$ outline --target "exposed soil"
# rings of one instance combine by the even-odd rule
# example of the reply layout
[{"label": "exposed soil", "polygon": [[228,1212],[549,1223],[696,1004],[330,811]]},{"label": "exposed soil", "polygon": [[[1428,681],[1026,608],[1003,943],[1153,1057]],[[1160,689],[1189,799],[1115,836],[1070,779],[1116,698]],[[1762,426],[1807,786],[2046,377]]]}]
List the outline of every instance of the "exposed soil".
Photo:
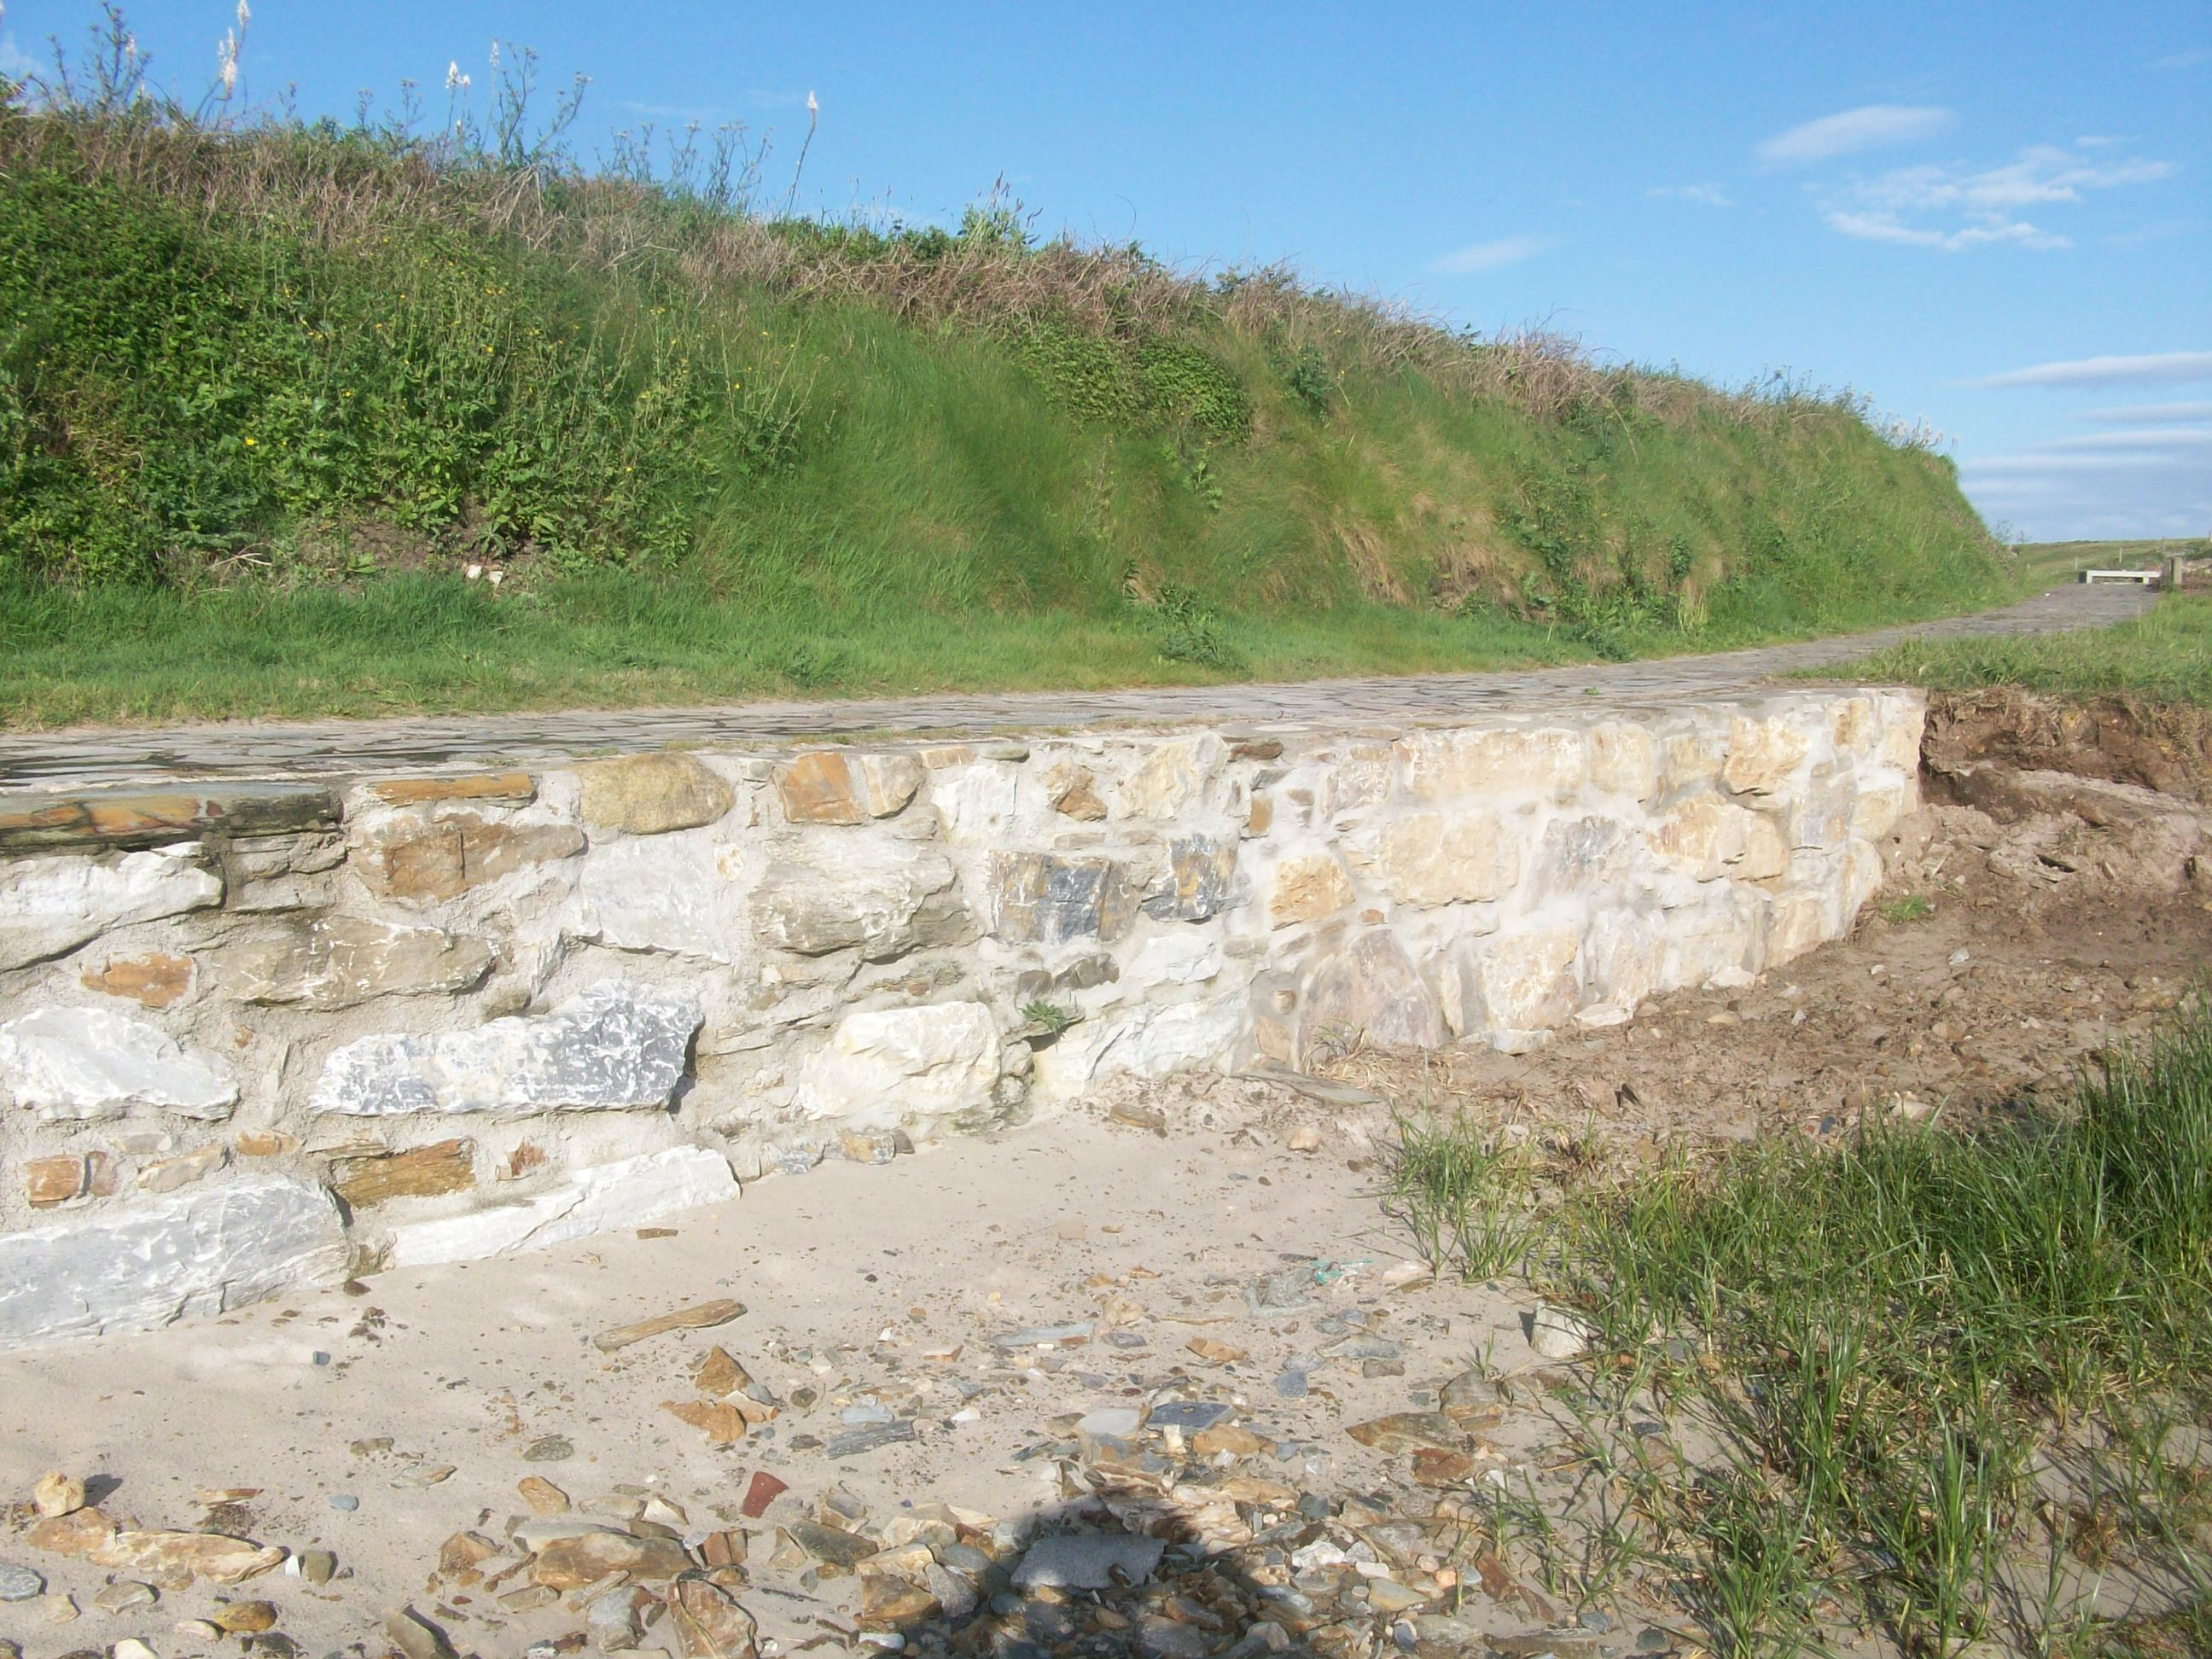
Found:
[{"label": "exposed soil", "polygon": [[[1699,1652],[1695,1612],[1659,1574],[1559,1579],[1469,1526],[1473,1495],[1519,1492],[1561,1521],[1605,1500],[1575,1426],[1576,1366],[1540,1351],[1527,1287],[1427,1282],[1376,1205],[1376,1162],[1394,1111],[1452,1103],[1528,1129],[1563,1164],[1645,1157],[1677,1140],[1842,1133],[1866,1112],[1980,1114],[2061,1091],[2098,1050],[2142,1036],[2196,988],[2212,951],[2212,905],[2199,890],[2205,754],[2153,718],[2118,734],[2011,696],[1946,711],[1931,740],[1931,801],[1888,848],[1893,881],[1854,935],[1749,985],[1660,999],[1624,1027],[1570,1033],[1533,1055],[1348,1054],[1315,1079],[1189,1078],[1119,1089],[1052,1121],[873,1167],[844,1164],[754,1186],[738,1203],[538,1255],[384,1277],[194,1327],[0,1358],[0,1569],[34,1571],[45,1593],[0,1606],[0,1635],[42,1659],[141,1638],[159,1659],[222,1653],[554,1655],[598,1646],[635,1614],[643,1650],[695,1656],[852,1651],[1256,1659],[1261,1653],[1601,1656]],[[292,1551],[295,1565],[224,1588],[46,1547],[134,1521],[144,1527],[219,1530]],[[561,1506],[623,1550],[683,1551],[690,1589],[562,1571],[516,1522]],[[1079,1590],[1015,1577],[1038,1534],[1151,1532],[1170,1546],[1157,1564]],[[50,1468],[88,1480],[100,1519],[34,1531],[33,1484]],[[724,1297],[748,1310],[611,1349],[591,1340],[611,1328]],[[671,1598],[731,1613],[726,1646],[686,1645]],[[1879,1634],[1829,1630],[1836,1650],[1890,1653]],[[2157,755],[2170,791],[2114,778]],[[446,1635],[391,1633],[403,1608]]]},{"label": "exposed soil", "polygon": [[2045,770],[2137,785],[2188,800],[2203,801],[2212,777],[2212,711],[2193,706],[2148,704],[2124,698],[2106,697],[2075,702],[2041,696],[2009,687],[1931,694],[1923,761],[1932,780],[1945,780],[1975,767],[1994,763],[2014,770]]}]

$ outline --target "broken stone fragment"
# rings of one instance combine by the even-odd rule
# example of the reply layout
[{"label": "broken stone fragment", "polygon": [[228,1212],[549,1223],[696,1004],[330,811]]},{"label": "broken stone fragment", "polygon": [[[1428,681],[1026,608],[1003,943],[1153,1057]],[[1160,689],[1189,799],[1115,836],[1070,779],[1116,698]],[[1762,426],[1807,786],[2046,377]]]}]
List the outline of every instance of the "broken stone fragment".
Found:
[{"label": "broken stone fragment", "polygon": [[1358,1443],[1385,1452],[1409,1452],[1425,1448],[1453,1449],[1462,1443],[1464,1437],[1456,1425],[1442,1413],[1416,1412],[1393,1414],[1351,1426],[1346,1432]]},{"label": "broken stone fragment", "polygon": [[0,1026],[0,1085],[22,1106],[49,1120],[94,1121],[118,1117],[136,1106],[208,1121],[227,1118],[240,1099],[237,1085],[211,1062],[188,1053],[166,1032],[106,1009],[49,1007],[36,1010]]},{"label": "broken stone fragment", "polygon": [[528,1572],[533,1583],[565,1592],[592,1585],[613,1573],[628,1574],[634,1581],[670,1580],[692,1567],[690,1558],[679,1540],[655,1536],[639,1536],[607,1529],[547,1540],[536,1552]]},{"label": "broken stone fragment", "polygon": [[164,1589],[182,1590],[201,1577],[222,1584],[234,1584],[265,1573],[282,1564],[289,1553],[279,1546],[258,1546],[249,1540],[221,1534],[163,1530],[119,1530],[89,1552],[88,1559],[98,1566],[144,1573]]},{"label": "broken stone fragment", "polygon": [[410,1607],[392,1609],[386,1613],[384,1623],[385,1636],[397,1647],[403,1659],[455,1659],[454,1650],[443,1631]]},{"label": "broken stone fragment", "polygon": [[1025,1592],[1047,1588],[1060,1589],[1108,1589],[1146,1583],[1160,1563],[1165,1547],[1163,1540],[1124,1534],[1055,1534],[1037,1540],[1025,1553],[1012,1574],[1014,1588]]},{"label": "broken stone fragment", "polygon": [[677,1638],[678,1659],[756,1659],[756,1621],[728,1590],[704,1577],[688,1575],[678,1578],[671,1587],[666,1598],[668,1622]]},{"label": "broken stone fragment", "polygon": [[732,1401],[664,1401],[663,1408],[690,1425],[701,1430],[712,1445],[725,1447],[742,1443],[755,1427],[775,1418],[776,1409],[739,1396]]},{"label": "broken stone fragment", "polygon": [[1576,1314],[1550,1304],[1540,1304],[1530,1317],[1528,1337],[1532,1348],[1543,1358],[1565,1360],[1577,1358],[1587,1352],[1599,1337],[1595,1328]]},{"label": "broken stone fragment", "polygon": [[423,1036],[393,1034],[361,1038],[331,1053],[308,1103],[311,1110],[370,1117],[416,1112],[525,1114],[546,1111],[650,1109],[667,1105],[688,1065],[691,1039],[704,1018],[696,1001],[642,986],[610,981],[595,985],[543,1015],[505,1017],[471,1030]]},{"label": "broken stone fragment", "polygon": [[644,836],[710,824],[728,813],[735,799],[731,784],[696,757],[679,750],[576,763],[573,768],[580,783],[580,811],[591,828]]},{"label": "broken stone fragment", "polygon": [[528,1476],[518,1483],[518,1492],[536,1516],[546,1516],[564,1513],[571,1509],[571,1501],[567,1493],[552,1483],[538,1476]]},{"label": "broken stone fragment", "polygon": [[677,1330],[709,1328],[728,1322],[744,1315],[744,1305],[726,1297],[693,1304],[601,1332],[593,1338],[593,1346],[604,1352],[611,1352],[641,1340]]}]

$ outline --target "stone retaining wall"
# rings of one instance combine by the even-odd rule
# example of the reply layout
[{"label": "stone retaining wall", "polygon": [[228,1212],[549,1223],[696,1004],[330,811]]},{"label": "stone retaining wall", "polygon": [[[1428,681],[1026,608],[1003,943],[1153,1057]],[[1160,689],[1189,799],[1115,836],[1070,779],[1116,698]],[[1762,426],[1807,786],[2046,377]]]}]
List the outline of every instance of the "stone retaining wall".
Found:
[{"label": "stone retaining wall", "polygon": [[1916,693],[1803,692],[1692,710],[1614,709],[1398,732],[1187,730],[755,754],[659,752],[523,772],[0,799],[0,1347],[151,1324],[375,1267],[456,1261],[562,1241],[733,1194],[738,1182],[836,1157],[881,1162],[932,1138],[1016,1123],[1115,1074],[1155,1076],[1189,1066],[1305,1067],[1349,1044],[1534,1046],[1564,1026],[1617,1023],[1656,991],[1746,978],[1843,933],[1881,879],[1878,842],[1915,803],[1923,704]]}]

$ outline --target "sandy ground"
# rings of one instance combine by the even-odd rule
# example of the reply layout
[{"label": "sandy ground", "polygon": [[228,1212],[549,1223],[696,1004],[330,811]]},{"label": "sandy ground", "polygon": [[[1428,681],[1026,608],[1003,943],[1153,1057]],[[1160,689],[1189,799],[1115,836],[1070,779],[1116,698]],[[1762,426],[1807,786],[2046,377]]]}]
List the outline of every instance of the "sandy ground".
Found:
[{"label": "sandy ground", "polygon": [[[1453,1494],[1505,1486],[1565,1505],[1574,1487],[1573,1368],[1531,1347],[1528,1288],[1414,1280],[1376,1201],[1376,1152],[1395,1105],[1425,1101],[1521,1125],[1561,1170],[1631,1167],[1680,1139],[1841,1133],[1866,1111],[1976,1113],[2067,1084],[2084,1054],[2148,1031],[2212,957],[2212,914],[2178,871],[2113,856],[2146,844],[2139,829],[2005,822],[1951,805],[1923,814],[1895,848],[1893,889],[1855,935],[1746,988],[1662,998],[1626,1027],[1571,1034],[1533,1056],[1344,1054],[1304,1087],[1216,1076],[1133,1089],[1044,1122],[873,1166],[828,1165],[658,1227],[526,1257],[380,1277],[202,1324],[0,1358],[0,1565],[42,1577],[44,1595],[0,1604],[0,1631],[30,1659],[82,1653],[229,1654],[436,1655],[387,1637],[389,1611],[407,1607],[481,1659],[589,1650],[606,1640],[610,1585],[542,1587],[510,1537],[533,1476],[623,1538],[676,1536],[757,1621],[763,1654],[889,1645],[946,1650],[926,1610],[981,1598],[950,1651],[1257,1656],[1298,1641],[1316,1653],[1694,1652],[1681,1612],[1631,1576],[1582,1601],[1486,1554],[1468,1554]],[[279,1569],[234,1586],[128,1587],[158,1577],[39,1547],[33,1484],[51,1469],[83,1480],[101,1515],[121,1527],[218,1530],[336,1561],[326,1584]],[[1008,1584],[1033,1534],[1082,1522],[1151,1529],[1176,1540],[1152,1586],[1119,1601]],[[750,1373],[750,1437],[725,1447],[665,1407],[712,1407],[730,1378],[694,1374],[717,1347]],[[595,1334],[716,1297],[743,1303],[741,1316],[602,1352]],[[836,1559],[921,1542],[898,1579]],[[643,1632],[646,1650],[686,1653],[669,1617]],[[1237,1577],[1195,1573],[1206,1552],[1233,1547]],[[757,1473],[788,1488],[747,1515]],[[835,1443],[868,1428],[894,1437],[865,1450]],[[274,1624],[241,1638],[195,1620]],[[1158,1114],[1158,1133],[1111,1115]]]}]

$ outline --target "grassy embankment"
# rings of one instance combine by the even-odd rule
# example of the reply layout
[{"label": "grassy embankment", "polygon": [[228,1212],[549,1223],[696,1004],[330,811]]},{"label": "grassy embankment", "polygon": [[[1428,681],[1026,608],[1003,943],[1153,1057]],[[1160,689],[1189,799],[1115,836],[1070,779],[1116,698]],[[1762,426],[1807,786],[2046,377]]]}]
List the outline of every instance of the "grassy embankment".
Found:
[{"label": "grassy embankment", "polygon": [[1873,1127],[1841,1148],[1772,1140],[1613,1186],[1576,1186],[1538,1208],[1523,1153],[1495,1145],[1467,1120],[1408,1121],[1385,1202],[1437,1264],[1485,1279],[1521,1269],[1595,1328],[1589,1396],[1570,1393],[1589,1473],[1576,1510],[1559,1516],[1510,1485],[1490,1496],[1489,1541],[1530,1560],[1555,1593],[1587,1605],[1636,1576],[1674,1588],[1714,1650],[1731,1656],[1804,1653],[1855,1620],[1883,1630],[1910,1655],[1963,1654],[2161,1655],[2212,1651],[2212,1025],[2200,1009],[2145,1054],[2115,1055],[2082,1083],[2070,1110],[1964,1133],[1935,1125]]},{"label": "grassy embankment", "polygon": [[957,230],[824,223],[757,210],[759,157],[738,135],[617,136],[614,160],[587,173],[558,147],[574,106],[532,128],[526,58],[511,52],[489,113],[426,125],[208,118],[137,94],[141,64],[112,44],[70,79],[16,90],[0,114],[0,712],[9,724],[385,711],[1322,675],[1668,653],[1960,610],[2007,597],[2018,579],[1960,494],[1951,464],[1870,424],[1859,401],[1784,388],[1727,392],[1664,371],[1600,366],[1556,339],[1474,337],[1265,270],[1194,278],[1128,248],[1036,240],[1018,211],[986,203]]}]

